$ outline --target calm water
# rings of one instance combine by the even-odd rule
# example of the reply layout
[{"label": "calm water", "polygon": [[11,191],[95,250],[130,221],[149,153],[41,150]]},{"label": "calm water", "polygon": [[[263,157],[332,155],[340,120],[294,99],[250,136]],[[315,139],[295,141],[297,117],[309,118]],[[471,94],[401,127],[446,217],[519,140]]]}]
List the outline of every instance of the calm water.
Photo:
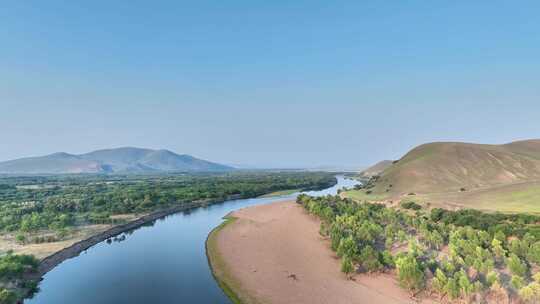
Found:
[{"label": "calm water", "polygon": [[[278,197],[235,200],[169,216],[156,222],[151,226],[142,227],[129,234],[124,241],[109,244],[105,242],[99,243],[77,257],[64,262],[46,275],[40,285],[41,290],[34,298],[24,302],[34,304],[52,304],[67,303],[71,304],[122,303],[136,304],[163,303],[231,303],[214,280],[210,270],[205,252],[205,241],[210,231],[222,222],[222,217],[235,209],[294,198],[299,194]],[[338,177],[338,184],[334,187],[319,191],[306,192],[311,195],[319,195],[336,194],[339,188],[353,186],[358,182]]]}]

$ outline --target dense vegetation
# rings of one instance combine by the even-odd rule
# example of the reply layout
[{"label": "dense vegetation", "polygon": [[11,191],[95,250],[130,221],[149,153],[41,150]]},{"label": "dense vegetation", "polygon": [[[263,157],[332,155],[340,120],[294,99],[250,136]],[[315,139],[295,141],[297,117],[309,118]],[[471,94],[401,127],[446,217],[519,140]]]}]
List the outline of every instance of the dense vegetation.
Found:
[{"label": "dense vegetation", "polygon": [[538,230],[539,216],[490,214],[474,210],[450,211],[436,208],[431,210],[422,209],[420,205],[407,203],[397,208],[389,208],[382,204],[362,203],[331,196],[318,198],[302,195],[296,200],[310,212],[322,218],[321,233],[331,238],[331,247],[341,259],[342,271],[349,275],[355,271],[370,272],[393,271],[402,287],[408,289],[414,295],[424,291],[443,299],[496,303],[513,298],[528,303],[540,303],[540,237]]},{"label": "dense vegetation", "polygon": [[[203,204],[222,201],[231,198],[246,198],[286,189],[311,189],[328,187],[335,183],[335,177],[326,173],[233,173],[227,174],[132,176],[81,176],[0,178],[0,231],[18,231],[24,233],[47,229],[56,231],[61,235],[65,233],[65,229],[71,226],[89,223],[110,223],[115,221],[110,215],[148,212],[182,204],[196,202]],[[20,238],[23,242],[24,235]]]},{"label": "dense vegetation", "polygon": [[[227,200],[254,197],[276,191],[291,189],[313,190],[329,187],[336,183],[335,177],[329,173],[305,172],[254,172],[248,173],[197,174],[193,175],[178,174],[158,175],[82,175],[19,177],[0,177],[0,231],[16,235],[16,240],[23,244],[55,241],[68,237],[73,228],[98,223],[117,223],[121,221],[113,215],[146,213],[187,204],[201,206]],[[28,277],[29,273],[36,271],[39,262],[33,257],[25,255],[15,255],[10,252],[0,254],[0,304],[13,304],[28,293],[32,294],[37,288],[36,282]]]},{"label": "dense vegetation", "polygon": [[9,252],[0,258],[0,303],[5,304],[9,304],[16,303],[18,299],[22,298],[28,294],[33,294],[37,289],[37,283],[32,280],[25,280],[23,275],[31,273],[36,271],[39,264],[39,261],[32,256],[28,255],[15,255]]}]

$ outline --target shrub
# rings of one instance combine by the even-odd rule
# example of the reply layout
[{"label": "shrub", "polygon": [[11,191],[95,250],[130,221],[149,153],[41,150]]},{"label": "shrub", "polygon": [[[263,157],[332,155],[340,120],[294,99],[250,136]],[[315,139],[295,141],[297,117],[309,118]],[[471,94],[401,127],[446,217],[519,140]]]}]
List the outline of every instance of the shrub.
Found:
[{"label": "shrub", "polygon": [[415,210],[419,210],[423,207],[422,206],[412,201],[408,201],[404,202],[401,202],[400,205],[402,208],[407,209]]},{"label": "shrub", "polygon": [[344,256],[341,262],[341,271],[347,275],[351,274],[354,270],[354,266],[352,261],[350,257],[346,256]]},{"label": "shrub", "polygon": [[422,268],[415,257],[411,255],[407,255],[396,260],[396,265],[398,277],[399,282],[401,286],[413,292],[419,291],[423,288],[425,284],[424,277],[424,273]]}]

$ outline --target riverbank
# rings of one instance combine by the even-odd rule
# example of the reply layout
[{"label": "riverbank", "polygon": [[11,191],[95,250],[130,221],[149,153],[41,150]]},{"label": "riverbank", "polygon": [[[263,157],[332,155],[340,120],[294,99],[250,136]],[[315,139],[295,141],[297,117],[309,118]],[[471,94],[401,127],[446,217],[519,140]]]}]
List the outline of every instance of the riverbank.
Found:
[{"label": "riverbank", "polygon": [[337,303],[341,304],[356,303],[388,303],[392,304],[415,303],[409,297],[408,293],[400,288],[391,275],[357,275],[354,280],[348,280],[340,271],[339,261],[329,247],[329,242],[319,235],[319,221],[305,212],[302,207],[293,202],[281,202],[241,209],[232,213],[229,217],[235,217],[234,221],[229,220],[214,230],[208,239],[207,250],[214,274],[220,284],[224,283],[243,304],[262,303]]},{"label": "riverbank", "polygon": [[[35,279],[41,277],[65,260],[78,256],[82,252],[95,245],[101,242],[114,237],[120,234],[140,227],[146,224],[169,215],[195,208],[202,207],[214,204],[221,203],[231,200],[241,199],[241,195],[232,195],[222,201],[197,201],[176,206],[141,216],[127,222],[128,223],[109,226],[101,225],[100,229],[92,230],[97,233],[87,235],[86,237],[74,242],[69,243],[67,246],[59,247],[66,242],[56,242],[49,245],[54,248],[53,253],[42,258],[37,273],[30,276]],[[43,244],[38,244],[42,246]]]},{"label": "riverbank", "polygon": [[35,278],[40,278],[59,264],[66,260],[77,256],[82,252],[95,245],[101,242],[114,237],[120,234],[140,227],[146,224],[166,216],[169,215],[201,206],[199,202],[193,202],[195,203],[185,204],[154,212],[127,223],[118,225],[78,242],[55,253],[41,260],[38,271],[35,275]]},{"label": "riverbank", "polygon": [[237,218],[226,216],[224,222],[210,232],[205,243],[205,248],[208,262],[215,280],[223,291],[234,304],[238,304],[247,303],[248,301],[240,299],[240,295],[245,293],[239,292],[241,289],[240,283],[230,275],[230,271],[220,255],[217,243],[217,237],[220,231],[228,225],[233,223]]}]

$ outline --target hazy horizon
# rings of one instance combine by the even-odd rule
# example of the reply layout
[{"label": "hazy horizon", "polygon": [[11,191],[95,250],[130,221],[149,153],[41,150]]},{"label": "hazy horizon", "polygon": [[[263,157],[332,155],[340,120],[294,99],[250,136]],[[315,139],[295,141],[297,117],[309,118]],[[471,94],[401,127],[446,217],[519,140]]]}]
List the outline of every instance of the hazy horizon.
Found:
[{"label": "hazy horizon", "polygon": [[4,4],[0,15],[3,25],[0,29],[0,115],[1,139],[0,161],[63,152],[78,154],[100,149],[128,146],[169,150],[220,163],[264,167],[368,166],[382,159],[397,159],[414,146],[431,141],[459,141],[496,144],[540,137],[540,125],[536,119],[540,110],[540,70],[537,8],[540,4],[528,1],[527,6],[504,2],[474,3],[467,1],[437,4],[420,1],[396,4],[373,2],[343,1],[339,6],[320,1],[256,3],[244,1],[161,2],[134,6],[118,2],[66,3],[59,1],[27,4],[15,1]]}]

